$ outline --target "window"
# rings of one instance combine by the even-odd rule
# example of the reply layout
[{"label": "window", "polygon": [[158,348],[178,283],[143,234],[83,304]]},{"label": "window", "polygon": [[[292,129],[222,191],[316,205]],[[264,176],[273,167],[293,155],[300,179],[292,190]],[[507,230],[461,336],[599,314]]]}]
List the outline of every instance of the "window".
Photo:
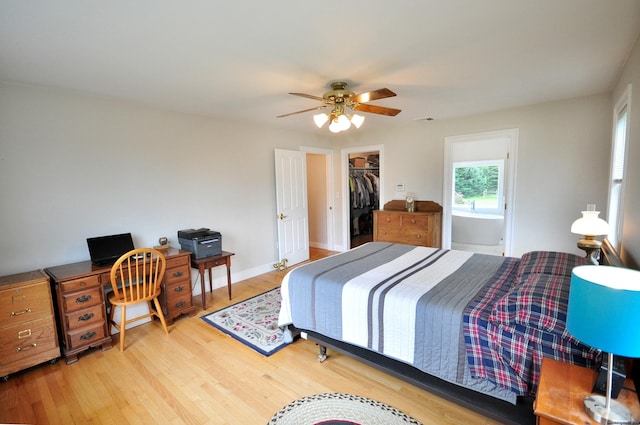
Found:
[{"label": "window", "polygon": [[493,161],[477,161],[453,162],[454,176],[454,191],[452,203],[454,210],[468,211],[480,214],[495,214],[502,215],[503,213],[504,160],[495,160]]},{"label": "window", "polygon": [[625,171],[628,121],[631,102],[631,85],[629,85],[614,108],[612,144],[610,172],[608,209],[608,221],[611,230],[608,238],[614,247],[619,250],[622,236],[623,210],[625,183]]}]

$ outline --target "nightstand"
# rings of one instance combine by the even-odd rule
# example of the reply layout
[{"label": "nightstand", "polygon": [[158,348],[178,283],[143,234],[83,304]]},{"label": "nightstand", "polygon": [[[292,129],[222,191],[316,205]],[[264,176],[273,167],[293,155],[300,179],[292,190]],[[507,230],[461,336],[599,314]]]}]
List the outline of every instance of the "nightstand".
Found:
[{"label": "nightstand", "polygon": [[[583,400],[591,393],[597,374],[595,370],[573,365],[548,358],[543,358],[540,383],[534,406],[534,410],[538,425],[572,424],[579,425],[598,425],[595,421],[588,416],[584,409]],[[634,419],[640,418],[640,405],[636,393],[626,388],[634,389],[633,380],[627,379],[619,396],[616,400],[630,408]]]}]

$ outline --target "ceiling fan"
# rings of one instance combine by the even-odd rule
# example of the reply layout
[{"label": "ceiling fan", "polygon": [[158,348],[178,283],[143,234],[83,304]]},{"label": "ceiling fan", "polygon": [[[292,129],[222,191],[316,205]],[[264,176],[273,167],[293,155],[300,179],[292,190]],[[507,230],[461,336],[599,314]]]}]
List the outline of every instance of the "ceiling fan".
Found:
[{"label": "ceiling fan", "polygon": [[376,100],[396,96],[394,92],[386,88],[376,90],[355,95],[353,91],[347,89],[347,82],[337,81],[331,83],[332,90],[326,93],[322,97],[301,93],[288,93],[290,94],[324,102],[324,105],[277,116],[280,118],[306,112],[331,108],[330,113],[319,114],[314,116],[314,120],[319,128],[323,126],[327,121],[331,122],[329,129],[334,132],[342,131],[348,129],[352,123],[359,128],[365,118],[356,114],[349,116],[345,113],[345,107],[355,111],[391,116],[397,115],[402,110],[365,103]]}]

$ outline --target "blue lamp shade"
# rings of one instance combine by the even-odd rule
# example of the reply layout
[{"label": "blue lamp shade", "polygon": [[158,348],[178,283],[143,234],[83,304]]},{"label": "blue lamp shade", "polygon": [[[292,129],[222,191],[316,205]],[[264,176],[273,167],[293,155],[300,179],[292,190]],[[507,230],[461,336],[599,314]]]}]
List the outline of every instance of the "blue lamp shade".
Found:
[{"label": "blue lamp shade", "polygon": [[610,353],[627,357],[640,357],[640,271],[624,268],[608,266],[588,265],[575,267],[572,272],[567,315],[567,329],[576,338],[585,344]]}]

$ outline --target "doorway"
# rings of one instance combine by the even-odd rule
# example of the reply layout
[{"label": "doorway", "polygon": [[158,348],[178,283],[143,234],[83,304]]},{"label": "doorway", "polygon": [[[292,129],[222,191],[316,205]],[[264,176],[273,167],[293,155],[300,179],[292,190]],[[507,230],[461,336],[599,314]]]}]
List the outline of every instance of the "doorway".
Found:
[{"label": "doorway", "polygon": [[383,193],[382,186],[383,152],[381,145],[365,147],[342,149],[343,165],[343,180],[342,185],[343,189],[343,222],[344,246],[348,249],[353,248],[373,240],[373,211],[379,209],[382,204],[381,194]]},{"label": "doorway", "polygon": [[513,228],[513,209],[515,198],[515,176],[518,129],[496,131],[445,138],[445,170],[443,196],[443,247],[494,255],[511,255]]}]

